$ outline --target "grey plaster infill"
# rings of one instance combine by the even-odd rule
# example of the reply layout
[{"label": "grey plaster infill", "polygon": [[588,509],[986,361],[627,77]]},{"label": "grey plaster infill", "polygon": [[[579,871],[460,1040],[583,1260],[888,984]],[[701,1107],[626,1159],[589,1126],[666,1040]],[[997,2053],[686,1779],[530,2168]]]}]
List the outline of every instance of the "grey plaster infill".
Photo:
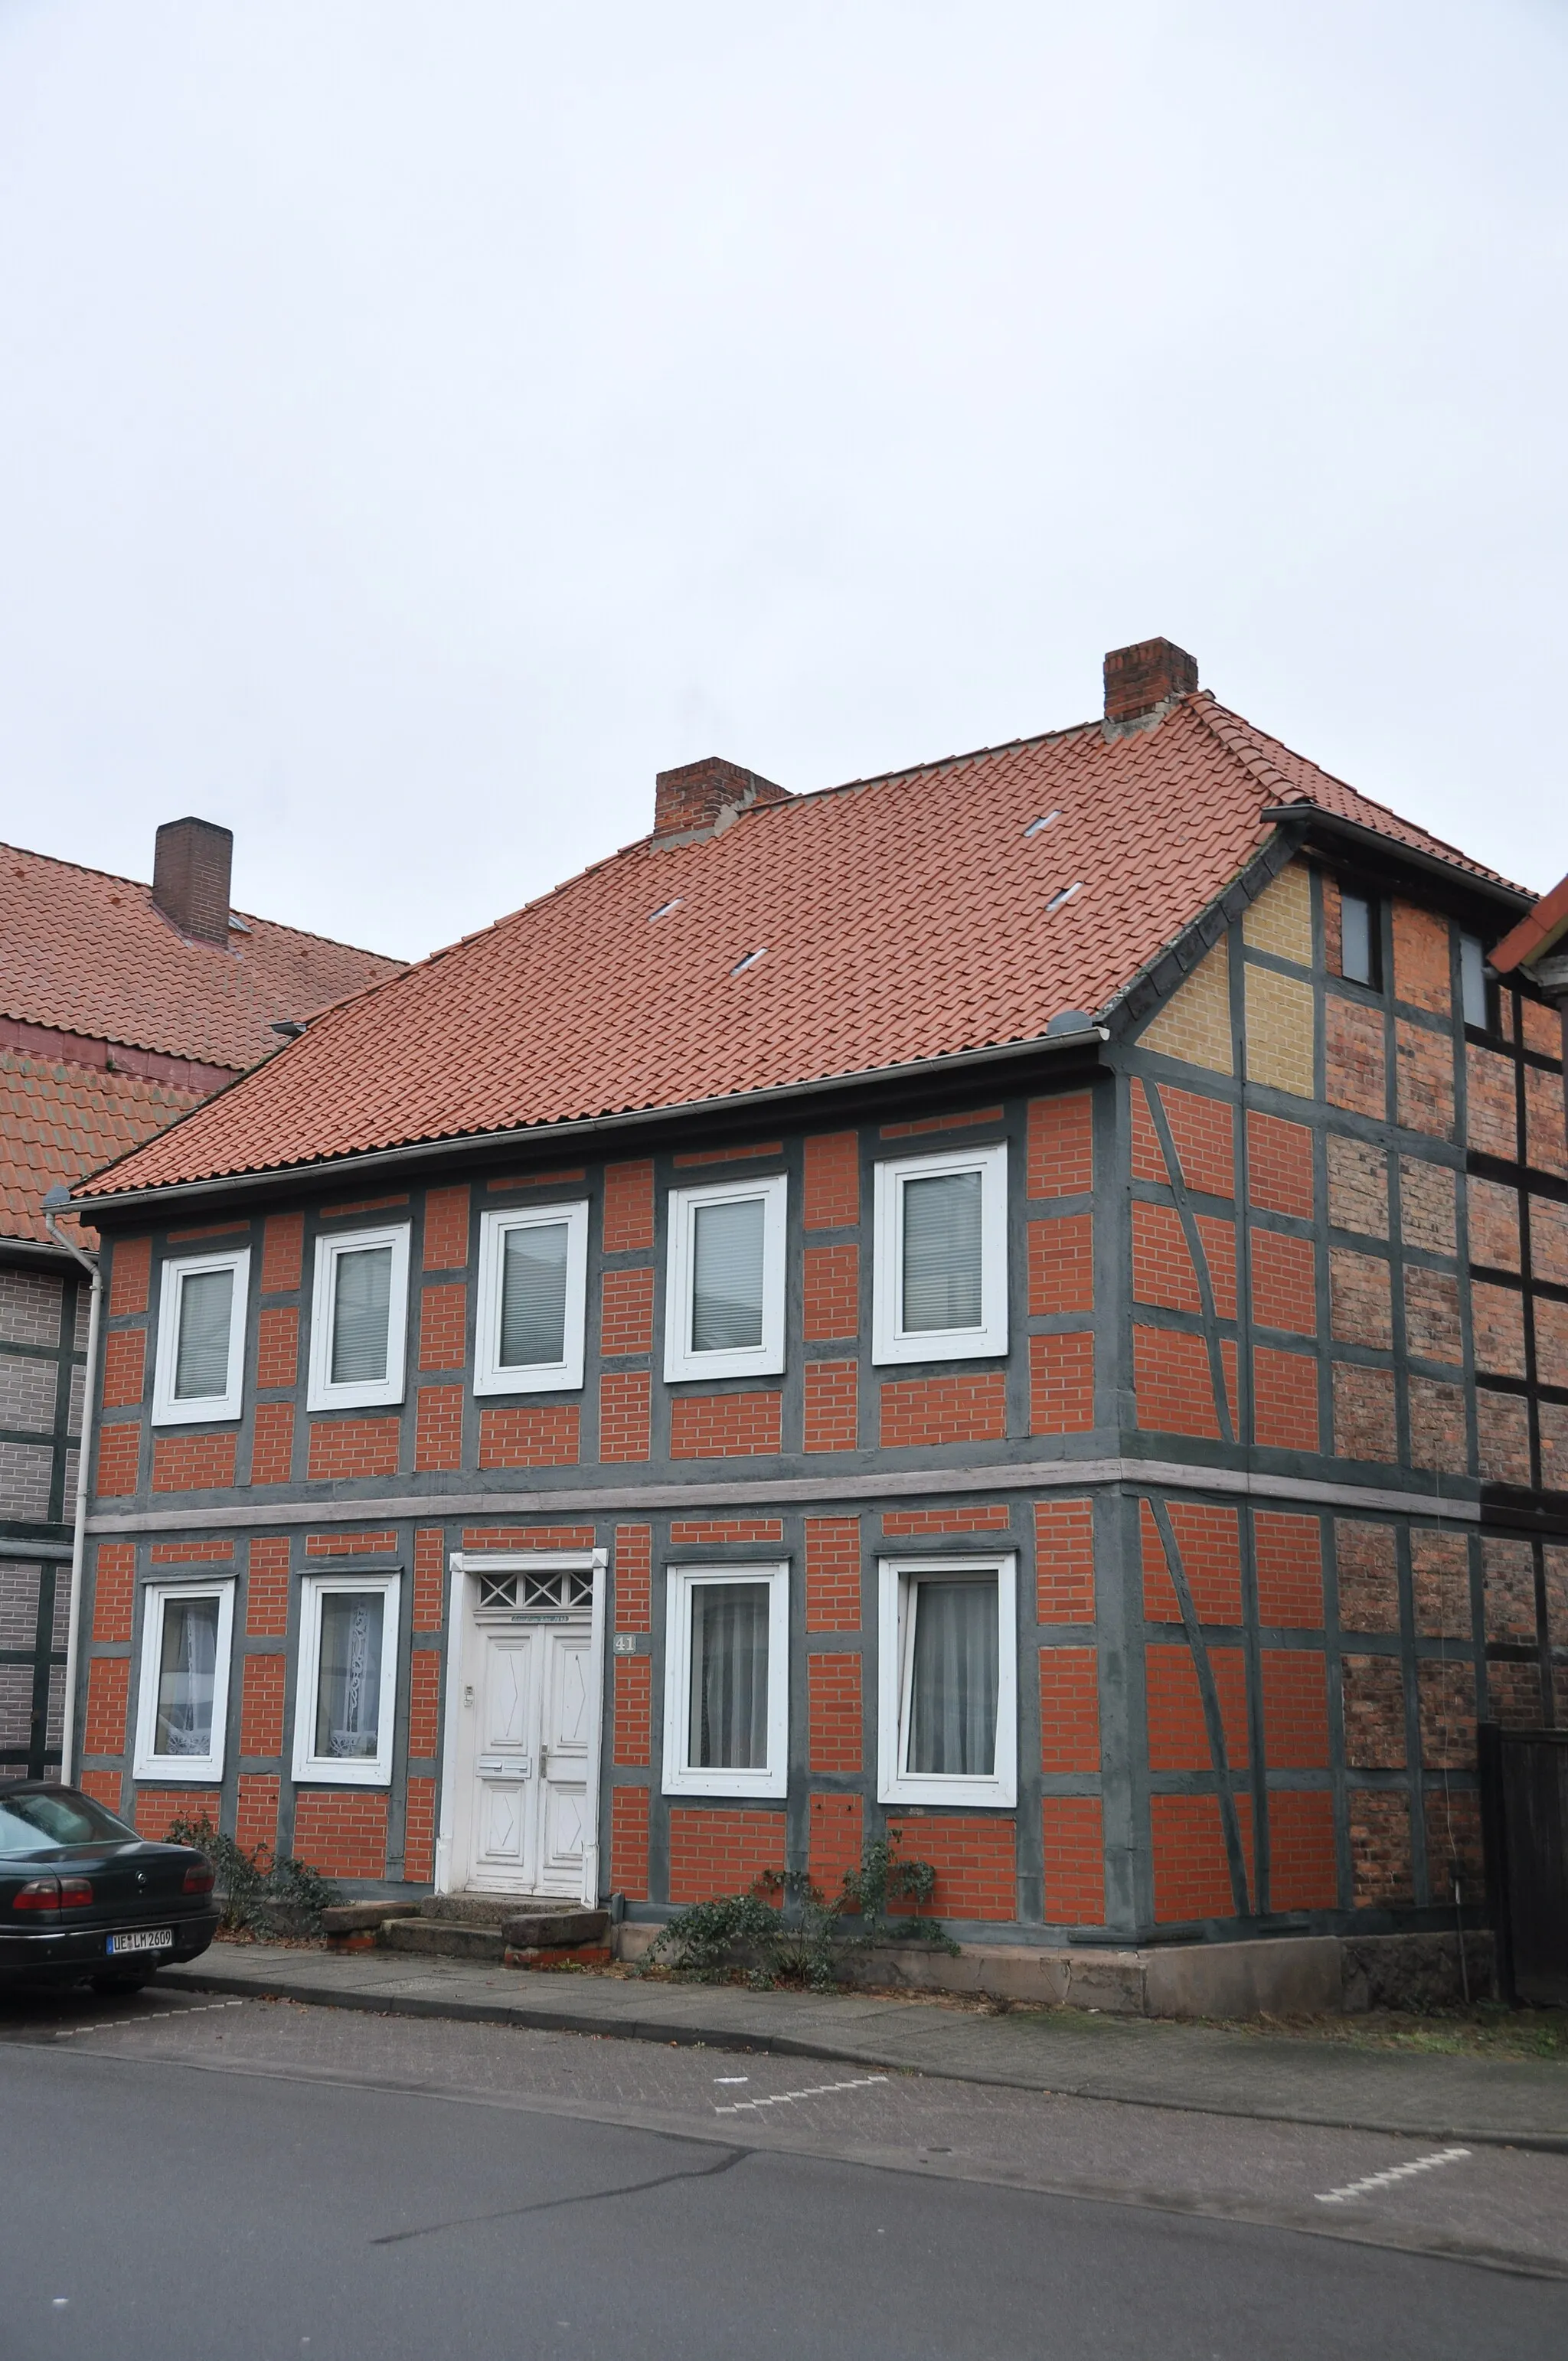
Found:
[{"label": "grey plaster infill", "polygon": [[599,1976],[535,1974],[435,1960],[412,1975],[403,1956],[373,1953],[337,1958],[301,1948],[224,1945],[191,1967],[163,1971],[160,1988],[278,1997],[310,2005],[514,2025],[524,2028],[818,2058],[1047,2093],[1203,2113],[1568,2152],[1568,2070],[1554,2063],[1368,2052],[1321,2040],[1237,2033],[1215,2026],[1040,2013],[991,2015],[934,2004],[850,1994],[752,1993],[738,1987],[654,1984]]},{"label": "grey plaster infill", "polygon": [[87,1518],[88,1532],[102,1535],[362,1523],[374,1518],[434,1522],[462,1518],[580,1512],[596,1514],[876,1499],[896,1497],[1152,1486],[1418,1516],[1424,1521],[1482,1521],[1480,1500],[1442,1493],[1294,1477],[1190,1463],[1120,1457],[1078,1461],[1058,1458],[988,1466],[774,1478],[754,1478],[490,1493],[449,1492],[98,1514]]}]

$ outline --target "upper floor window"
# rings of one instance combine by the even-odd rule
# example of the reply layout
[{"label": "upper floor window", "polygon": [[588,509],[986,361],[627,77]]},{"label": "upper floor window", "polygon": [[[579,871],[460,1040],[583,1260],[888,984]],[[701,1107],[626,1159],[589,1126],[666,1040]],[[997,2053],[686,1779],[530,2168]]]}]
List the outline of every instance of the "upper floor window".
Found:
[{"label": "upper floor window", "polygon": [[311,1410],[400,1402],[403,1398],[410,1232],[404,1225],[319,1237],[316,1243],[308,1398]]},{"label": "upper floor window", "polygon": [[1380,906],[1375,897],[1343,891],[1341,897],[1341,972],[1343,977],[1376,990],[1382,987]]},{"label": "upper floor window", "polygon": [[783,1795],[786,1792],[788,1718],[788,1566],[737,1565],[719,1568],[670,1568],[667,1578],[663,1789],[666,1794]]},{"label": "upper floor window", "polygon": [[872,1323],[874,1360],[880,1363],[998,1356],[1007,1351],[1006,1145],[1001,1143],[975,1149],[890,1159],[875,1167],[875,1233]]},{"label": "upper floor window", "polygon": [[482,1213],[481,1219],[475,1382],[476,1393],[568,1389],[582,1386],[588,1205],[585,1202]]},{"label": "upper floor window", "polygon": [[137,1779],[219,1782],[223,1777],[234,1596],[233,1579],[150,1585],[144,1594],[141,1672],[133,1773]]},{"label": "upper floor window", "polygon": [[670,1191],[664,1375],[668,1379],[778,1373],[784,1367],[784,1259],[787,1179],[782,1174],[757,1180],[679,1188]]},{"label": "upper floor window", "polygon": [[1467,1025],[1489,1029],[1493,1022],[1490,990],[1486,967],[1485,949],[1480,938],[1464,933],[1460,939],[1461,993],[1463,1022]]},{"label": "upper floor window", "polygon": [[169,1260],[162,1268],[154,1386],[153,1422],[160,1424],[236,1418],[241,1415],[249,1248]]},{"label": "upper floor window", "polygon": [[1006,1554],[988,1557],[880,1562],[879,1800],[1011,1806],[1016,1799],[1016,1683],[1015,1559]]}]

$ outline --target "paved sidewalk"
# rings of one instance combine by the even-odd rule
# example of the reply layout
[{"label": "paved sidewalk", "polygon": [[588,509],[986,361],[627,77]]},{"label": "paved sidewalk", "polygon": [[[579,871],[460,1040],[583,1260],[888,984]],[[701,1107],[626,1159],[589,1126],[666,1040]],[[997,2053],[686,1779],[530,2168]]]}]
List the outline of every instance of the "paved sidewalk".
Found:
[{"label": "paved sidewalk", "polygon": [[219,1944],[192,1967],[164,1970],[159,1986],[286,1998],[316,2005],[480,2021],[670,2044],[696,2044],[815,2057],[1053,2093],[1251,2117],[1568,2151],[1568,2069],[1556,2063],[1368,2052],[1325,2042],[1150,2020],[1039,2012],[992,2015],[866,1995],[770,1993],[565,1973],[535,1973],[375,1951],[342,1957],[282,1946]]}]

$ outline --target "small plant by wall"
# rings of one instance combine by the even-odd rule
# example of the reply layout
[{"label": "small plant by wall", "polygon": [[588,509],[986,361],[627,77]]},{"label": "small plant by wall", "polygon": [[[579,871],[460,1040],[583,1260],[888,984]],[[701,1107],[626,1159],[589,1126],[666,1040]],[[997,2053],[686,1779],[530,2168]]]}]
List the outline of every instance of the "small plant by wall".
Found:
[{"label": "small plant by wall", "polygon": [[273,1856],[264,1844],[248,1851],[217,1829],[204,1813],[196,1819],[175,1819],[168,1829],[168,1841],[196,1847],[212,1861],[215,1874],[215,1893],[222,1908],[223,1927],[260,1937],[318,1935],[322,1932],[322,1913],[339,1900],[336,1888],[310,1865],[291,1856]]},{"label": "small plant by wall", "polygon": [[665,1967],[696,1982],[724,1982],[743,1971],[751,1989],[769,1990],[781,1981],[824,1991],[835,1982],[839,1964],[848,1952],[894,1942],[925,1941],[956,1954],[959,1949],[938,1921],[921,1915],[934,1891],[937,1872],[931,1862],[900,1859],[898,1833],[866,1842],[860,1869],[846,1872],[838,1893],[828,1899],[804,1872],[765,1872],[743,1893],[709,1898],[684,1911],[667,1924],[651,1947],[638,1972]]}]

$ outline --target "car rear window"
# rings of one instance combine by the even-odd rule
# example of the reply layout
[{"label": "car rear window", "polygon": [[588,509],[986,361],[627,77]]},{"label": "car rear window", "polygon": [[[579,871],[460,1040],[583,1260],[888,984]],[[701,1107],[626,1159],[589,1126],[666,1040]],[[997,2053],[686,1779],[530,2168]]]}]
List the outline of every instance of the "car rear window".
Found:
[{"label": "car rear window", "polygon": [[0,1794],[0,1859],[36,1855],[63,1847],[104,1841],[133,1839],[136,1832],[83,1795],[63,1791]]}]

